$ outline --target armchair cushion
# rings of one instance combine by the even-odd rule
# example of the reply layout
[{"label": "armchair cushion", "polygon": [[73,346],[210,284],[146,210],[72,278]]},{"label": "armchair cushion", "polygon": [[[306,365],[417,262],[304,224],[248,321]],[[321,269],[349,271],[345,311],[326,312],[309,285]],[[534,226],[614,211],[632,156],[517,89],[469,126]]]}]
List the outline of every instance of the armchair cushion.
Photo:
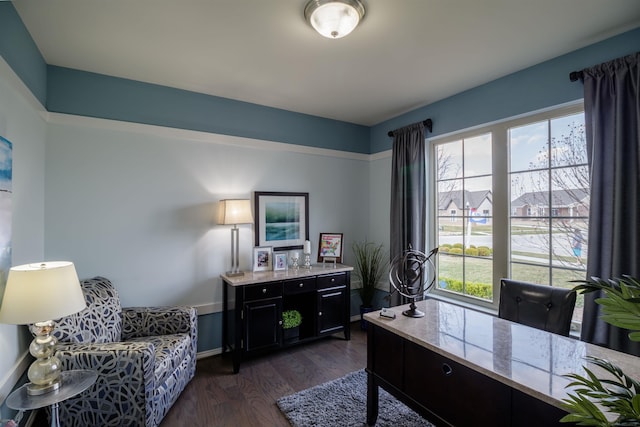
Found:
[{"label": "armchair cushion", "polygon": [[82,394],[60,403],[60,422],[66,426],[157,426],[195,374],[197,343],[197,316],[194,307],[147,307],[121,308],[117,291],[107,278],[96,277],[80,282],[88,307],[79,313],[60,319],[55,334],[59,341],[56,354],[61,361],[63,369],[92,369],[98,371],[98,379],[94,385]]},{"label": "armchair cushion", "polygon": [[175,335],[168,335],[148,337],[140,337],[129,340],[130,343],[137,342],[146,344],[150,344],[154,354],[154,378],[156,384],[161,384],[169,377],[174,370],[178,368],[183,360],[188,357],[191,349],[191,343],[188,335],[184,334],[179,334]]}]

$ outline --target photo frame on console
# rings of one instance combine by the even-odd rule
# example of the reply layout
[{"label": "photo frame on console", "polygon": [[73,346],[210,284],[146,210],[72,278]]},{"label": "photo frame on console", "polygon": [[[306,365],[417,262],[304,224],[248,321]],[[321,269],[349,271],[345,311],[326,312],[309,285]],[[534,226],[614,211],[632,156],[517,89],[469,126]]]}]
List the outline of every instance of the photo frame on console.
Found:
[{"label": "photo frame on console", "polygon": [[254,192],[255,246],[271,246],[277,251],[296,249],[302,249],[305,240],[309,240],[309,208],[308,193],[272,192],[256,192]]},{"label": "photo frame on console", "polygon": [[260,247],[254,247],[253,254],[253,272],[266,271],[271,271],[272,267],[273,249],[269,246],[264,246]]},{"label": "photo frame on console", "polygon": [[343,243],[343,233],[320,233],[319,239],[318,262],[322,262],[326,260],[333,259],[338,263],[342,263]]},{"label": "photo frame on console", "polygon": [[273,255],[273,270],[276,271],[286,271],[288,267],[288,252],[284,251],[282,252],[274,252]]}]

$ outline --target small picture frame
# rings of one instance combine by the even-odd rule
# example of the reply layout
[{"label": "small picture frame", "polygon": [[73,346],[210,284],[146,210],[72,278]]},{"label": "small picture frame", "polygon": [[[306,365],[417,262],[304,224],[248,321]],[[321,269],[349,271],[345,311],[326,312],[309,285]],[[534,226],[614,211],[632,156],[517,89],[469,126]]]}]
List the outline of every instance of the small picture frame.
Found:
[{"label": "small picture frame", "polygon": [[326,259],[334,259],[338,263],[342,263],[342,249],[343,233],[320,233],[318,255],[318,262],[322,262]]},{"label": "small picture frame", "polygon": [[273,255],[273,270],[276,271],[286,271],[288,267],[288,254],[285,250],[285,252],[274,252]]},{"label": "small picture frame", "polygon": [[253,254],[253,272],[266,271],[272,271],[272,262],[273,252],[272,247],[268,246],[260,246],[254,247]]}]

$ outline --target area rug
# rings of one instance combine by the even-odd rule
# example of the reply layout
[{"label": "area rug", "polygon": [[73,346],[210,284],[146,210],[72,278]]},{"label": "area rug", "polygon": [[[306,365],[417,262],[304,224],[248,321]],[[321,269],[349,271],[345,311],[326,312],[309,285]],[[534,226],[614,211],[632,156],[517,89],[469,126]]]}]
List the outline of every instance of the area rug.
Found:
[{"label": "area rug", "polygon": [[[278,405],[293,427],[331,427],[342,426],[359,427],[366,426],[366,401],[367,379],[365,370],[359,370],[337,379],[276,400]],[[425,420],[411,409],[380,388],[379,393],[379,415],[375,426],[382,427],[417,426],[433,427],[433,425]]]}]

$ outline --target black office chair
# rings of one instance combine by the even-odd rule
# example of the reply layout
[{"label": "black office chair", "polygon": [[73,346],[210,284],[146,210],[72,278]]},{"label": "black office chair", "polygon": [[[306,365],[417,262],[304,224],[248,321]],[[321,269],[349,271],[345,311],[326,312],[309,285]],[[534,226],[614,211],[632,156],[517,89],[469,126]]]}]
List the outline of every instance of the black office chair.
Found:
[{"label": "black office chair", "polygon": [[568,289],[502,278],[501,286],[498,317],[565,336],[569,335],[573,311],[576,300],[576,292]]}]

